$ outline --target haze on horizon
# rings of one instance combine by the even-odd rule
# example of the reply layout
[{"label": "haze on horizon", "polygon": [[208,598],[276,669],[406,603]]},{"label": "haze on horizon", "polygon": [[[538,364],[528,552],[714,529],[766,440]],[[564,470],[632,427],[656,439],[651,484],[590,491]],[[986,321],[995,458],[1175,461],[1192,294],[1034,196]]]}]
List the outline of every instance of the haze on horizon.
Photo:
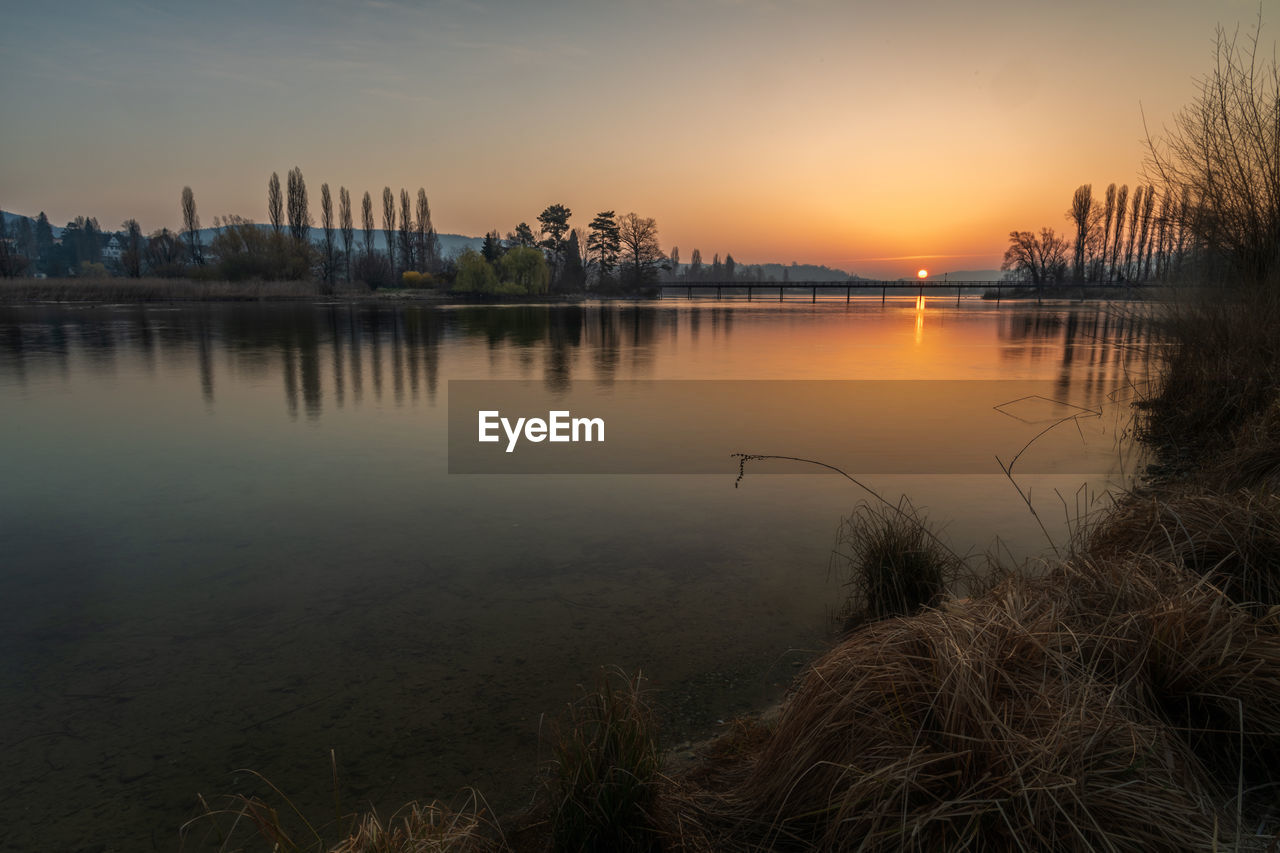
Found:
[{"label": "haze on horizon", "polygon": [[[378,196],[383,186],[427,189],[437,230],[447,233],[507,232],[554,202],[569,206],[577,228],[602,209],[656,218],[664,251],[731,253],[741,262],[820,263],[871,276],[912,276],[917,268],[988,269],[998,267],[1010,229],[1066,228],[1063,213],[1077,184],[1137,181],[1143,158],[1143,113],[1154,132],[1195,94],[1195,79],[1208,70],[1216,24],[1247,34],[1259,15],[1256,0],[1103,2],[839,2],[835,0],[662,0],[647,4],[572,0],[535,4],[490,0],[227,3],[70,2],[51,7],[28,4],[8,10],[0,39],[6,119],[0,127],[0,208],[64,223],[78,215],[95,216],[106,229],[135,216],[146,230],[178,225],[180,189],[192,186],[204,225],[227,213],[264,221],[267,178],[299,165],[311,189],[314,216],[321,182]],[[1279,2],[1265,0],[1263,42],[1272,43]]]}]

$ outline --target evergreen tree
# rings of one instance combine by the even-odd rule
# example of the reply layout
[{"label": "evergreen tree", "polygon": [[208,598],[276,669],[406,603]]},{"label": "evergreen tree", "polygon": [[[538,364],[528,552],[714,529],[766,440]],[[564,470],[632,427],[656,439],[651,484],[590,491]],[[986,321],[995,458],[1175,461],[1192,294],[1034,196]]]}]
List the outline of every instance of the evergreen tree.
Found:
[{"label": "evergreen tree", "polygon": [[60,275],[61,273],[57,270],[54,249],[54,240],[50,223],[45,213],[41,211],[37,218],[35,228],[35,245],[37,258],[40,270],[47,275]]},{"label": "evergreen tree", "polygon": [[611,277],[617,266],[621,246],[620,227],[613,210],[598,213],[589,225],[589,231],[586,242],[587,253],[594,261],[599,281],[606,281]]},{"label": "evergreen tree", "polygon": [[585,289],[586,281],[586,273],[582,263],[581,248],[577,229],[573,229],[570,234],[565,246],[564,263],[560,280],[560,288],[562,292],[579,292]]},{"label": "evergreen tree", "polygon": [[537,241],[529,225],[525,221],[518,224],[513,232],[509,233],[507,237],[508,247],[517,247],[528,248],[537,246]]},{"label": "evergreen tree", "polygon": [[497,264],[504,253],[504,247],[496,229],[486,233],[482,246],[481,253],[485,260],[492,264]]}]

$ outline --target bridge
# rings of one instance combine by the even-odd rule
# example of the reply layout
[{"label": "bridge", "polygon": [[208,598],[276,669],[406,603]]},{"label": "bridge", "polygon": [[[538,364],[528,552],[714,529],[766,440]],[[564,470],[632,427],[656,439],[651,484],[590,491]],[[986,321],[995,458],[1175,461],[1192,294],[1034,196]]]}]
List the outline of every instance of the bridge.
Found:
[{"label": "bridge", "polygon": [[[688,299],[693,299],[695,290],[705,294],[714,290],[717,299],[722,299],[726,290],[732,293],[746,291],[747,301],[753,301],[755,291],[777,292],[779,302],[783,301],[787,290],[810,291],[811,302],[816,302],[819,290],[829,295],[844,290],[848,303],[854,290],[873,292],[880,289],[883,305],[889,289],[902,290],[916,290],[918,295],[954,290],[958,301],[962,290],[995,290],[995,299],[998,303],[1004,290],[1027,289],[1034,286],[1025,282],[998,281],[877,280],[857,279],[842,281],[790,281],[776,282],[742,281],[660,282],[661,291],[685,291]],[[1079,290],[1120,293],[1130,291],[1136,285],[1126,282],[1095,282],[1044,286],[1039,295],[1053,296],[1056,290]],[[1138,283],[1143,287],[1150,287],[1151,283]]]}]

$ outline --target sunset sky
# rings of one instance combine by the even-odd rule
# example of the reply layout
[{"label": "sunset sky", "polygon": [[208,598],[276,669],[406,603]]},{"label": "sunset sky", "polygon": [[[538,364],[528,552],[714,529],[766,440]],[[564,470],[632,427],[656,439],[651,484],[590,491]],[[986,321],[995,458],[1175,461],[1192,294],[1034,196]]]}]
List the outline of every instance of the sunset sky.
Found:
[{"label": "sunset sky", "polygon": [[[1143,159],[1143,114],[1155,131],[1195,94],[1195,78],[1210,69],[1215,25],[1248,32],[1259,13],[1257,0],[934,2],[919,0],[653,0],[646,2],[447,0],[440,2],[70,2],[10,4],[0,36],[4,117],[0,125],[0,209],[32,215],[44,209],[56,226],[82,213],[113,229],[131,215],[147,230],[180,225],[180,191],[191,185],[203,223],[233,213],[264,222],[267,178],[301,166],[317,217],[320,183],[378,196],[383,186],[427,189],[437,231],[473,235],[511,229],[557,201],[573,209],[571,224],[582,227],[600,210],[655,217],[664,251],[732,253],[739,262],[817,262],[872,276],[912,275],[916,269],[997,268],[1011,229],[1065,228],[1064,214],[1076,185],[1136,181]],[[1263,41],[1271,45],[1280,24],[1280,0],[1263,0]]]}]

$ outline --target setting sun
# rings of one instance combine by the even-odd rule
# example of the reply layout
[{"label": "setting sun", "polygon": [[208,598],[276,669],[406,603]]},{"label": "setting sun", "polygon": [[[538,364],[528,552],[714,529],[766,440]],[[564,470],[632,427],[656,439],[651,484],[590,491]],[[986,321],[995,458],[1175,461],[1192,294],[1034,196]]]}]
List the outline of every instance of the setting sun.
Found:
[{"label": "setting sun", "polygon": [[917,275],[918,278],[923,280],[923,279],[927,278],[928,274],[928,270],[923,268],[918,270]]}]

